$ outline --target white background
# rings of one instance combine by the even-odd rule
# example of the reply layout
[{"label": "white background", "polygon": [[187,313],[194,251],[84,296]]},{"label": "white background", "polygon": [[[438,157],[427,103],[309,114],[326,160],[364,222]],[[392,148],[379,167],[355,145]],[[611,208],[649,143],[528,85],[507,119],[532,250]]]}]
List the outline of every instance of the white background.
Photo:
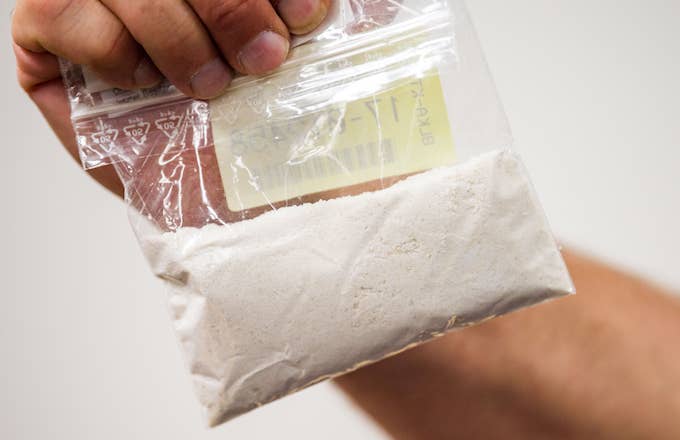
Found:
[{"label": "white background", "polygon": [[[128,225],[121,202],[87,179],[62,150],[36,110],[15,85],[9,34],[11,2],[4,0],[0,10],[0,81],[2,93],[0,123],[4,170],[0,175],[2,249],[0,255],[0,438],[71,440],[267,438],[324,439],[383,439],[383,434],[358,412],[329,384],[322,384],[251,413],[213,431],[205,430],[167,317],[162,289],[149,273]],[[520,148],[556,232],[564,242],[588,251],[670,287],[680,290],[680,178],[680,3],[676,0],[623,1],[619,0],[470,0],[469,5]]]}]

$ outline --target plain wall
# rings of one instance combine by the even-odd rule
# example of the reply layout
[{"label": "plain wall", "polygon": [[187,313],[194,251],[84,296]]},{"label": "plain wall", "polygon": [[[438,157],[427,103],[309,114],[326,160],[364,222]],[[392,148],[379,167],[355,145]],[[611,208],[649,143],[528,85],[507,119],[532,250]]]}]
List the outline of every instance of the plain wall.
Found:
[{"label": "plain wall", "polygon": [[[213,431],[205,430],[167,315],[162,288],[150,274],[130,230],[122,203],[87,178],[63,151],[39,114],[15,84],[9,33],[11,1],[0,5],[0,47],[2,96],[0,113],[5,169],[0,175],[2,250],[0,260],[3,302],[0,311],[0,439],[104,440],[145,439],[381,439],[385,436],[329,384],[322,384],[248,414]],[[470,0],[469,5],[521,151],[558,237],[568,244],[583,249],[680,291],[680,194],[678,172],[680,156],[680,3],[676,0],[623,1],[553,0]]]}]

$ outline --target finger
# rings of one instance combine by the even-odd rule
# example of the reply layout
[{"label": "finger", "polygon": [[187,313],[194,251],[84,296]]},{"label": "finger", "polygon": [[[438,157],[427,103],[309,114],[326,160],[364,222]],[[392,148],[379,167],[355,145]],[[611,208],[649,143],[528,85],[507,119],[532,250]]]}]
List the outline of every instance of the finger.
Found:
[{"label": "finger", "polygon": [[55,55],[45,52],[37,53],[26,50],[15,43],[13,45],[17,66],[17,75],[18,81],[22,88],[28,92],[37,85],[60,77],[60,72],[59,63]]},{"label": "finger", "polygon": [[205,99],[212,98],[222,94],[231,81],[232,77],[229,67],[221,58],[219,51],[212,41],[208,33],[192,9],[182,1],[152,0],[141,1],[119,0],[103,0],[106,6],[123,21],[136,40],[140,43],[163,74],[185,94]]},{"label": "finger", "polygon": [[102,4],[95,0],[25,0],[18,3],[13,19],[13,35],[15,43],[32,52],[50,52],[75,63],[88,66],[104,80],[116,86],[124,88],[147,87],[159,82],[162,77],[120,21]]},{"label": "finger", "polygon": [[274,4],[279,15],[288,27],[290,33],[297,35],[304,35],[314,30],[322,23],[329,11],[331,0],[280,0]]},{"label": "finger", "polygon": [[223,54],[233,68],[242,73],[249,74],[261,74],[266,73],[278,67],[286,58],[289,48],[289,34],[286,26],[276,13],[268,0],[187,0],[204,23]]}]

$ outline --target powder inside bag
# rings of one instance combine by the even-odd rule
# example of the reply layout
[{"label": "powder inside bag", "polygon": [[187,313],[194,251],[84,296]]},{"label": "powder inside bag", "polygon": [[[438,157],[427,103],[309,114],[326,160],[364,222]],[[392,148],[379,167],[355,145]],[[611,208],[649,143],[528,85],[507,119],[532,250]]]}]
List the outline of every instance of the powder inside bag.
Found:
[{"label": "powder inside bag", "polygon": [[166,233],[142,234],[141,242],[156,274],[167,282],[174,322],[190,367],[199,398],[213,426],[293,391],[381,358],[450,330],[573,291],[571,280],[522,164],[513,153],[496,150],[458,166],[436,169],[411,177],[385,190],[280,209],[249,220],[221,226],[189,227]]}]

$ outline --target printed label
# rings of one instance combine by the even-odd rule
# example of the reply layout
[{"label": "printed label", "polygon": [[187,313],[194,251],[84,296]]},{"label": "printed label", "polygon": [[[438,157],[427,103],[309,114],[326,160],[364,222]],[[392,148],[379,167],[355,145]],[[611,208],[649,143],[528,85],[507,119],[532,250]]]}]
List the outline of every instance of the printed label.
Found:
[{"label": "printed label", "polygon": [[293,112],[272,116],[269,106],[278,105],[263,89],[242,98],[236,93],[212,102],[211,113],[215,147],[229,209],[235,211],[270,205],[302,196],[396,176],[406,175],[453,163],[455,154],[439,75],[433,74],[420,79],[410,79],[386,92],[344,104],[329,105],[319,111],[298,115]]}]

